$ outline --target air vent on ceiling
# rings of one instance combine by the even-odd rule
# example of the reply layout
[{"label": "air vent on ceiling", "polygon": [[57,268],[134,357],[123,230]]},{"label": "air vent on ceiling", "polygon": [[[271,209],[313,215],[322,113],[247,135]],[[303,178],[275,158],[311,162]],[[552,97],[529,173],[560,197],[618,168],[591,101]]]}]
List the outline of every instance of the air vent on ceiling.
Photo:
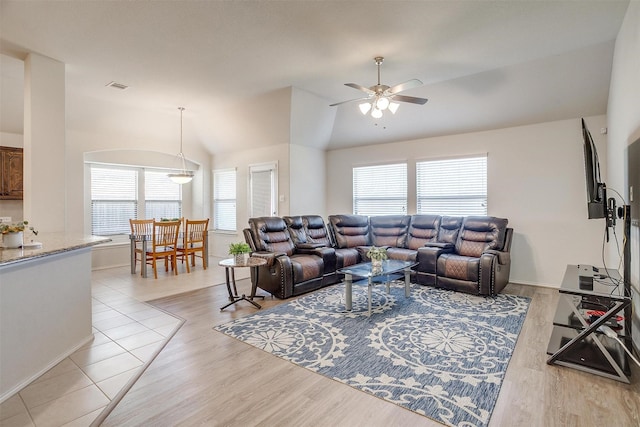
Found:
[{"label": "air vent on ceiling", "polygon": [[124,90],[130,87],[124,84],[113,81],[105,85],[108,87],[112,87],[117,89]]}]

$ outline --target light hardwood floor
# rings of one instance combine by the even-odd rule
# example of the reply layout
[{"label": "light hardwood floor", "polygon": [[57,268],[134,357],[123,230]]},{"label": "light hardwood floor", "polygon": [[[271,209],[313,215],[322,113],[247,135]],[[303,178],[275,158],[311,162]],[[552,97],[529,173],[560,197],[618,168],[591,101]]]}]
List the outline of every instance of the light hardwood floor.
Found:
[{"label": "light hardwood floor", "polygon": [[[182,327],[103,422],[104,426],[190,426],[194,425],[217,426],[434,426],[439,424],[427,418],[292,364],[213,330],[212,326],[256,312],[250,304],[241,302],[221,312],[219,308],[227,302],[227,295],[225,286],[214,286],[156,300],[151,304],[187,320]],[[510,284],[504,292],[532,297],[531,305],[506,375],[491,421],[489,426],[601,426],[640,427],[640,368],[633,368],[633,384],[629,385],[567,368],[546,365],[546,348],[552,327],[551,322],[558,297],[555,289]],[[283,302],[267,296],[262,306],[266,308]],[[248,294],[249,281],[245,279],[238,282]]]}]

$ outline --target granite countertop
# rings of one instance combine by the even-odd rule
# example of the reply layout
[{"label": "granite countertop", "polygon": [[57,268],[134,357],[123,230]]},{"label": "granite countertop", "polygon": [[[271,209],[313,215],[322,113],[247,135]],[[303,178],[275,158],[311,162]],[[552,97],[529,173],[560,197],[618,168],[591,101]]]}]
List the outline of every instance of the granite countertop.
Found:
[{"label": "granite countertop", "polygon": [[0,247],[0,267],[20,262],[48,256],[55,254],[93,246],[111,241],[109,237],[94,236],[75,233],[45,233],[41,232],[36,236],[34,236],[34,242],[39,242],[43,244],[39,247],[32,247],[13,249],[9,249]]}]

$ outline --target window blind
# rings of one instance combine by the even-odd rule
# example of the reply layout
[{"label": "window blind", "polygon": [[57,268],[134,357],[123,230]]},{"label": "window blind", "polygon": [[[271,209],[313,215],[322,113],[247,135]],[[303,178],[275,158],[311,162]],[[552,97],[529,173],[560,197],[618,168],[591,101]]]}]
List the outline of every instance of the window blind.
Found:
[{"label": "window blind", "polygon": [[213,196],[214,202],[214,230],[236,231],[236,169],[214,170],[214,183],[213,188],[214,192]]},{"label": "window blind", "polygon": [[92,166],[91,171],[91,197],[92,235],[105,235],[126,234],[130,233],[129,218],[137,218],[137,171],[130,169],[106,168]]},{"label": "window blind", "polygon": [[90,169],[91,177],[91,214],[92,234],[109,236],[130,233],[129,219],[146,218],[182,218],[182,200],[181,187],[168,179],[167,172],[133,167],[111,167],[93,164]]},{"label": "window blind", "polygon": [[407,214],[407,166],[405,162],[398,164],[388,164],[353,168],[353,213],[360,215],[380,215]]},{"label": "window blind", "polygon": [[167,172],[145,170],[145,191],[144,195],[145,201],[145,217],[159,220],[163,218],[178,218],[182,217],[181,204],[181,186],[175,183],[168,178]]},{"label": "window blind", "polygon": [[481,215],[487,215],[487,155],[481,156],[418,162],[416,166],[417,198],[417,214],[423,214],[454,215],[454,216]]}]

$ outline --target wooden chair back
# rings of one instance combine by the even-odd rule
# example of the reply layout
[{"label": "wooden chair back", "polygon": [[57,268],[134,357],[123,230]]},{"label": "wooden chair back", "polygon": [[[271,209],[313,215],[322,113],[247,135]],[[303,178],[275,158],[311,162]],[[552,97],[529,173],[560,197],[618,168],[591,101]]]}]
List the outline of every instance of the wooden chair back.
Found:
[{"label": "wooden chair back", "polygon": [[133,271],[135,274],[135,270],[138,260],[140,260],[141,266],[144,261],[144,257],[142,245],[142,236],[146,236],[147,241],[151,241],[153,234],[153,227],[154,219],[129,219],[132,237],[134,241],[132,246],[134,251],[133,257],[134,257]]},{"label": "wooden chair back", "polygon": [[177,244],[180,228],[182,222],[180,219],[175,221],[154,221],[153,226],[153,251],[161,251],[170,250],[176,246]]},{"label": "wooden chair back", "polygon": [[168,264],[170,263],[175,275],[178,275],[176,262],[177,254],[177,246],[180,227],[182,223],[182,219],[174,221],[154,221],[153,226],[152,249],[146,253],[146,261],[152,264],[154,272],[154,277],[157,278],[157,259],[165,259],[165,271],[168,271]]},{"label": "wooden chair back", "polygon": [[[208,264],[205,254],[206,254],[206,240],[208,236],[208,229],[209,219],[197,220],[193,220],[185,219],[185,231],[183,235],[183,240],[182,245],[178,248],[179,256],[187,259],[187,272],[190,272],[190,265],[195,267],[195,257],[197,256],[202,258],[203,262],[203,269],[206,269]],[[189,263],[189,256],[191,256],[191,259]]]},{"label": "wooden chair back", "polygon": [[190,246],[194,247],[199,245],[203,245],[205,239],[207,235],[208,229],[209,219],[201,220],[193,220],[185,219],[185,231],[184,235],[185,243],[185,247]]},{"label": "wooden chair back", "polygon": [[129,222],[130,222],[131,234],[135,236],[140,236],[144,235],[149,236],[150,239],[153,234],[153,229],[154,219],[130,219]]}]

